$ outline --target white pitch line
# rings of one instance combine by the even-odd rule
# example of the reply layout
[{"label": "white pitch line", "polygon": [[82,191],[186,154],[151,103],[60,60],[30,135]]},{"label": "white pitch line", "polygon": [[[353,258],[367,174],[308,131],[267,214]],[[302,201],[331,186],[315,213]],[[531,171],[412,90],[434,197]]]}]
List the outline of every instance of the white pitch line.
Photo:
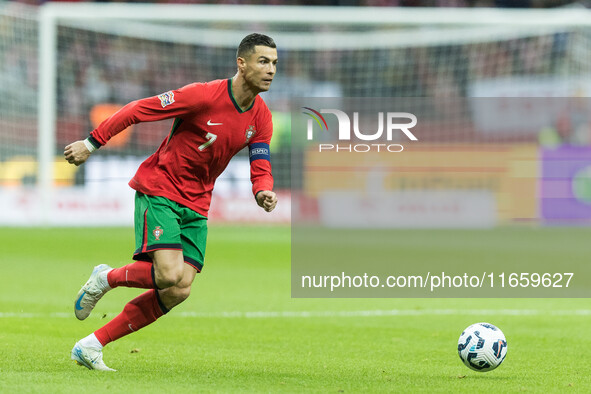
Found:
[{"label": "white pitch line", "polygon": [[[171,313],[170,317],[183,318],[239,318],[250,319],[295,318],[332,317],[376,317],[399,316],[438,316],[442,315],[465,316],[491,315],[512,316],[531,316],[542,315],[565,316],[591,316],[591,309],[563,310],[557,310],[553,311],[532,309],[491,309],[475,310],[453,309],[425,309],[421,310],[407,309],[393,309],[391,310],[364,310],[342,311],[257,311],[243,312],[239,311],[229,312],[187,312]],[[0,312],[0,318],[73,318],[73,313],[60,312],[44,313],[12,312]],[[110,312],[109,317],[118,314]]]}]

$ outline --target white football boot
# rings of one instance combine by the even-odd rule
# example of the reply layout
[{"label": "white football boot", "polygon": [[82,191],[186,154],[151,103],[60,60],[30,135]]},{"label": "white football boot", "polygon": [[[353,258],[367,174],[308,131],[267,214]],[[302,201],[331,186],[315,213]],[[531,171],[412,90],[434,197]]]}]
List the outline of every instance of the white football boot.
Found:
[{"label": "white football boot", "polygon": [[88,317],[98,301],[102,298],[103,295],[111,289],[108,284],[107,278],[107,274],[112,268],[104,263],[95,267],[94,268],[90,277],[86,283],[77,294],[75,305],[75,315],[79,320],[83,320]]},{"label": "white football boot", "polygon": [[91,347],[84,347],[78,341],[73,348],[71,352],[71,357],[77,364],[85,367],[91,370],[110,371],[115,371],[117,370],[107,367],[103,361],[103,355],[102,350],[98,350]]}]

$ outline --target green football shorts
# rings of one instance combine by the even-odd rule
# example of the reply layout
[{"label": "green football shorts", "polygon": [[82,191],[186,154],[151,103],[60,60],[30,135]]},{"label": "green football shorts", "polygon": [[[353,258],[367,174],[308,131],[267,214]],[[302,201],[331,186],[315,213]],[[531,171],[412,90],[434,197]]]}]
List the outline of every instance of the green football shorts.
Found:
[{"label": "green football shorts", "polygon": [[185,262],[201,272],[203,267],[207,233],[207,218],[180,204],[164,197],[150,196],[136,191],[135,202],[135,242],[136,248],[133,259],[143,261],[152,261],[148,254],[150,252],[163,249],[182,250]]}]

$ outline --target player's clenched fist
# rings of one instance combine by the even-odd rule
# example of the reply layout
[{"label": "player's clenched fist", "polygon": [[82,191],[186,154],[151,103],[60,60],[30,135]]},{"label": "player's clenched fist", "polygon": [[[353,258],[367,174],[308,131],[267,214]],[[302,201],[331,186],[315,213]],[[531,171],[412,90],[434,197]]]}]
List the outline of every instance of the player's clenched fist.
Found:
[{"label": "player's clenched fist", "polygon": [[65,159],[71,164],[78,166],[86,161],[90,157],[91,153],[82,140],[80,140],[66,146],[64,152]]},{"label": "player's clenched fist", "polygon": [[261,207],[267,212],[271,212],[275,208],[277,204],[277,197],[275,192],[265,190],[267,191],[259,191],[256,195],[257,204]]}]

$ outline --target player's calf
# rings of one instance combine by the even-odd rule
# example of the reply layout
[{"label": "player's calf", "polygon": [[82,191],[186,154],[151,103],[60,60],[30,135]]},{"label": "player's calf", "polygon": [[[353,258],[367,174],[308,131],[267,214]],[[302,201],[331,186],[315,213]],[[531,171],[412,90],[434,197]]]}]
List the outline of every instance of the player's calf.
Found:
[{"label": "player's calf", "polygon": [[115,288],[120,286],[127,287],[137,288],[152,289],[156,287],[154,279],[153,265],[151,262],[141,261],[137,261],[130,264],[111,270],[107,276],[108,283],[111,288]]}]

